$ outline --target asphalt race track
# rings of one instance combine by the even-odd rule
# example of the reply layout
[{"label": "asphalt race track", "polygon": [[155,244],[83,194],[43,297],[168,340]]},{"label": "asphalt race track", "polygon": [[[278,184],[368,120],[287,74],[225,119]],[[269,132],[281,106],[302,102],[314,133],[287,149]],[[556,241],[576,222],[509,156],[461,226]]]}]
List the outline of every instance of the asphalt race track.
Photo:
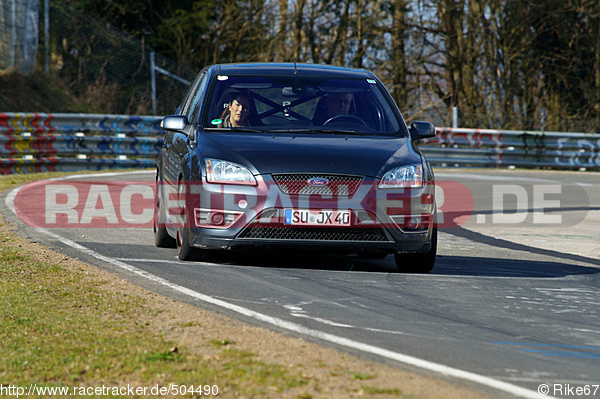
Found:
[{"label": "asphalt race track", "polygon": [[[16,189],[3,194],[2,211],[5,220],[19,225],[19,232],[56,250],[98,266],[151,290],[247,321],[401,367],[485,386],[506,397],[575,397],[600,398],[600,210],[599,173],[539,171],[436,169],[440,231],[437,263],[430,275],[398,274],[392,255],[380,260],[345,256],[298,254],[233,255],[223,257],[214,263],[182,262],[177,259],[176,250],[155,248],[151,227],[110,227],[114,216],[80,210],[72,218],[104,220],[106,227],[89,228],[53,227],[47,215],[43,227],[27,226],[21,219],[40,220],[39,216],[26,214],[41,209],[43,198],[32,201],[36,206],[24,207],[24,198]],[[129,180],[154,182],[154,171],[78,176],[60,180],[61,185],[79,188],[75,182],[96,180],[117,189]],[[139,193],[125,198],[143,203],[151,210],[152,200]],[[83,204],[85,196],[81,193],[76,199]],[[26,209],[18,217],[14,209]]]}]

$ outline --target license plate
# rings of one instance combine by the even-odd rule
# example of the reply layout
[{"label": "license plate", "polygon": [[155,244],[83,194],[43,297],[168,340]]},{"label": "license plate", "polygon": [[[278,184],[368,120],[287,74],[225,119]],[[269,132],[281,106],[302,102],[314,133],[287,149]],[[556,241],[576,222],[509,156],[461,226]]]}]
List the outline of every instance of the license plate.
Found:
[{"label": "license plate", "polygon": [[322,210],[318,211],[312,210],[307,210],[285,209],[285,225],[296,225],[319,226],[350,226],[350,210]]}]

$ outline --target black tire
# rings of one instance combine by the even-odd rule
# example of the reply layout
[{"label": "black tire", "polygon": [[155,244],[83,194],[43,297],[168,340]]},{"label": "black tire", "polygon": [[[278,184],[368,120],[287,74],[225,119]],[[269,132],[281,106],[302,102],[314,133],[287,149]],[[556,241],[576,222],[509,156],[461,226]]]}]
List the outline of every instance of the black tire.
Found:
[{"label": "black tire", "polygon": [[435,264],[437,251],[437,234],[438,236],[437,228],[434,228],[432,233],[431,244],[431,249],[425,253],[395,253],[395,259],[396,265],[399,271],[409,273],[429,273],[433,268]]},{"label": "black tire", "polygon": [[219,251],[214,250],[194,248],[189,243],[189,230],[187,227],[183,227],[178,230],[178,237],[176,241],[178,250],[178,258],[183,261],[210,261],[214,260],[216,255]]},{"label": "black tire", "polygon": [[[196,260],[196,250],[190,245],[189,240],[189,226],[190,222],[191,222],[187,216],[187,199],[183,198],[184,207],[183,214],[185,217],[178,222],[184,224],[178,228],[177,233],[177,240],[176,240],[178,251],[178,256],[180,260],[185,261],[189,261]],[[180,177],[177,188],[178,200],[182,200],[182,192],[183,182]]]},{"label": "black tire", "polygon": [[167,230],[164,226],[164,222],[160,218],[160,199],[158,193],[159,188],[157,184],[157,193],[155,199],[154,215],[153,219],[154,241],[156,246],[162,248],[176,248],[176,240],[168,234]]},{"label": "black tire", "polygon": [[[178,227],[176,243],[178,250],[178,258],[183,261],[208,261],[212,259],[212,251],[210,250],[194,248],[190,244],[189,236],[191,220],[187,211],[187,202],[184,198],[185,207],[184,212],[186,216],[183,221],[183,226]],[[181,188],[183,183],[180,179],[178,186],[179,199],[182,192]]]},{"label": "black tire", "polygon": [[189,229],[185,226],[178,230],[177,244],[178,250],[178,256],[180,260],[185,261],[189,261],[198,260],[198,255],[197,250],[190,246],[189,241]]}]

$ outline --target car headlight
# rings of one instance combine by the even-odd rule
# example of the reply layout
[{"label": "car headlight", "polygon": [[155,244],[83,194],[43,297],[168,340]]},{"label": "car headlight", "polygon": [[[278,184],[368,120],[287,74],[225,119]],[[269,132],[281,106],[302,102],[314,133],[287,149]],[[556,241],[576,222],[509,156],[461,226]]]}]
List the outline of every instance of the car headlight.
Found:
[{"label": "car headlight", "polygon": [[231,162],[215,159],[205,159],[206,175],[207,181],[211,183],[237,184],[246,185],[255,185],[256,181],[251,172],[245,167]]},{"label": "car headlight", "polygon": [[421,165],[410,165],[406,166],[395,168],[385,173],[380,182],[378,188],[419,188],[423,186],[423,171]]}]

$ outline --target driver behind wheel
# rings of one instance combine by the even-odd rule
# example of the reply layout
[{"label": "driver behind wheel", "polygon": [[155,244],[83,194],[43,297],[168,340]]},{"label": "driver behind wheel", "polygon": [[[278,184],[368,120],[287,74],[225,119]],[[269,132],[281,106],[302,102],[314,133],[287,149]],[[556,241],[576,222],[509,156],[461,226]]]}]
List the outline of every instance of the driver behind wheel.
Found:
[{"label": "driver behind wheel", "polygon": [[319,101],[313,120],[314,125],[322,125],[330,119],[336,116],[348,114],[352,103],[353,97],[352,93],[329,93]]},{"label": "driver behind wheel", "polygon": [[224,127],[236,127],[249,126],[252,114],[255,113],[255,107],[252,99],[249,95],[242,93],[237,93],[232,95],[227,106],[226,107],[220,117],[222,121],[218,126],[219,128]]}]

